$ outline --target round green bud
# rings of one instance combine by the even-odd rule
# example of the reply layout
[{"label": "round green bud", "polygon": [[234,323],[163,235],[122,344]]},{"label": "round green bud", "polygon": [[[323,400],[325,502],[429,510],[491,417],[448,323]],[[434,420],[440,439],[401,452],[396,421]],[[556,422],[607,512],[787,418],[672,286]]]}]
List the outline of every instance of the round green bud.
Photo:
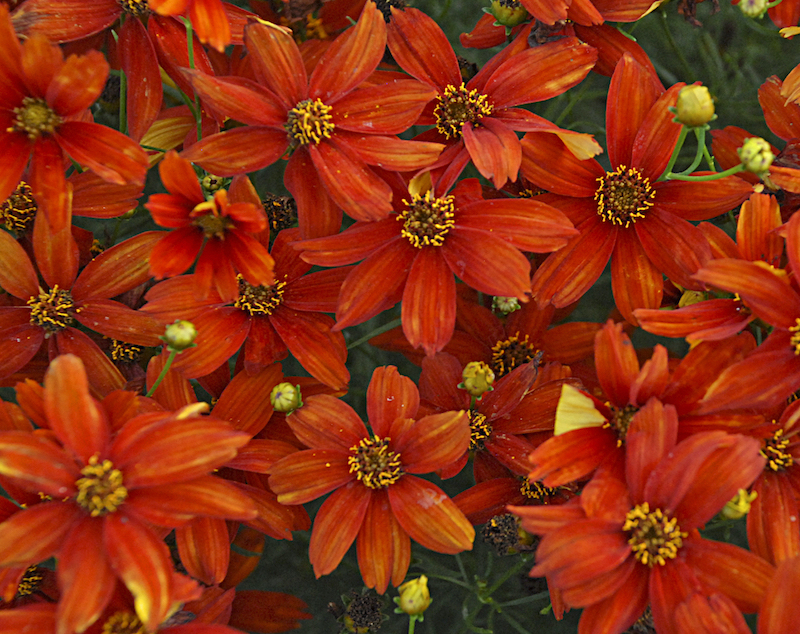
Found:
[{"label": "round green bud", "polygon": [[282,382],[275,386],[270,393],[270,400],[275,410],[279,412],[290,413],[302,405],[301,395],[299,387],[287,382]]},{"label": "round green bud", "polygon": [[745,139],[744,144],[737,151],[741,161],[747,171],[760,175],[768,171],[775,157],[768,142],[761,138],[755,137]]},{"label": "round green bud", "polygon": [[197,330],[191,322],[184,320],[177,320],[166,327],[165,334],[161,338],[167,345],[168,349],[171,351],[181,352],[187,349],[195,346],[194,342],[197,336]]},{"label": "round green bud", "polygon": [[703,126],[714,118],[715,112],[714,102],[706,86],[697,85],[690,85],[684,87],[679,93],[676,108],[676,117],[678,122],[689,127],[694,127]]},{"label": "round green bud", "polygon": [[488,11],[495,19],[498,25],[512,28],[524,22],[529,19],[529,15],[527,11],[518,0],[493,0],[491,6]]}]

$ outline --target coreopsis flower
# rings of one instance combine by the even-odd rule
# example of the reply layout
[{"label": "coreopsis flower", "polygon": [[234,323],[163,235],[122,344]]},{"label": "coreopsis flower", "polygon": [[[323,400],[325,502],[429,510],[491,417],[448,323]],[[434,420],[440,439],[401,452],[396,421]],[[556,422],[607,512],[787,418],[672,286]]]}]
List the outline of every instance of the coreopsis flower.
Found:
[{"label": "coreopsis flower", "polygon": [[230,358],[244,345],[244,369],[250,373],[256,373],[275,361],[284,359],[290,351],[309,373],[322,382],[336,388],[344,387],[349,382],[349,373],[345,366],[346,348],[342,333],[332,332],[333,318],[322,313],[335,311],[336,301],[346,269],[309,273],[311,266],[303,261],[289,243],[299,238],[299,229],[286,229],[276,237],[269,257],[275,261],[275,283],[254,285],[240,276],[233,300],[222,298],[213,288],[204,299],[196,297],[197,275],[183,276],[164,281],[148,291],[144,311],[167,321],[181,317],[189,318],[198,329],[197,347],[183,353],[175,360],[175,367],[188,377],[193,378],[210,373]]},{"label": "coreopsis flower", "polygon": [[[174,573],[168,549],[152,526],[175,528],[197,515],[246,520],[257,514],[251,500],[229,484],[208,473],[236,455],[236,450],[248,441],[248,435],[233,430],[226,422],[199,416],[203,408],[196,405],[174,412],[151,412],[131,417],[127,399],[112,395],[99,404],[90,395],[83,363],[73,355],[61,355],[50,364],[38,409],[45,417],[50,433],[0,432],[0,472],[24,489],[53,498],[22,510],[0,525],[0,567],[26,565],[56,556],[61,595],[56,613],[58,633],[82,631],[98,618],[111,598],[116,578],[134,595],[137,616],[151,632],[194,592],[195,584]],[[112,430],[111,421],[126,421]]]},{"label": "coreopsis flower", "polygon": [[521,251],[548,252],[565,244],[574,231],[561,213],[534,200],[484,199],[477,179],[462,180],[450,195],[431,189],[427,174],[412,181],[404,199],[396,205],[397,214],[376,222],[355,224],[337,236],[302,241],[296,244],[305,261],[324,266],[340,266],[364,259],[347,276],[342,286],[337,308],[337,330],[365,321],[401,300],[403,333],[413,347],[421,346],[429,356],[443,349],[453,335],[456,317],[456,276],[476,290],[493,295],[514,297],[527,302],[530,285],[530,263]]},{"label": "coreopsis flower", "polygon": [[149,279],[147,256],[159,235],[156,231],[142,233],[103,252],[78,273],[77,249],[68,226],[56,234],[51,233],[45,219],[36,219],[33,235],[33,250],[37,267],[20,244],[5,232],[0,232],[0,285],[12,298],[10,305],[0,306],[0,339],[4,353],[0,357],[0,377],[8,376],[23,367],[43,348],[51,358],[67,352],[77,354],[86,364],[93,392],[103,395],[114,389],[121,389],[125,383],[124,378],[88,335],[76,328],[76,322],[113,339],[145,346],[159,345],[163,327],[158,320],[112,299]]},{"label": "coreopsis flower", "polygon": [[257,170],[270,165],[290,151],[284,183],[297,202],[300,229],[304,238],[330,235],[340,230],[342,210],[357,220],[370,221],[385,218],[391,210],[392,190],[370,166],[378,165],[387,170],[412,171],[432,164],[443,148],[440,144],[400,140],[393,136],[404,131],[415,122],[425,104],[435,95],[431,88],[413,80],[395,80],[383,84],[357,88],[374,72],[385,51],[386,25],[374,2],[367,3],[355,27],[340,35],[322,57],[309,77],[296,42],[280,26],[252,23],[245,30],[245,43],[259,84],[239,78],[217,78],[198,72],[190,72],[193,89],[215,110],[247,125],[205,138],[182,153],[185,158],[222,177]]},{"label": "coreopsis flower", "polygon": [[[634,308],[659,308],[663,291],[663,275],[685,288],[702,289],[691,276],[712,255],[703,233],[688,221],[712,218],[740,204],[752,191],[741,179],[729,177],[708,182],[657,181],[666,167],[681,130],[668,108],[674,104],[682,84],[677,84],[664,93],[657,79],[627,53],[617,65],[609,90],[606,114],[607,141],[612,170],[607,171],[592,159],[580,161],[553,135],[529,133],[523,141],[522,175],[557,196],[546,196],[545,201],[563,210],[581,232],[564,248],[547,258],[535,273],[532,284],[533,297],[540,303],[552,302],[557,307],[566,306],[578,300],[599,277],[610,258],[613,292],[617,307],[626,319],[635,324]],[[631,94],[639,95],[634,101],[626,97]]]},{"label": "coreopsis flower", "polygon": [[68,156],[106,180],[118,184],[143,184],[147,168],[147,157],[136,142],[115,130],[86,120],[87,108],[93,104],[103,90],[110,67],[100,51],[92,51],[82,56],[72,55],[65,60],[61,50],[41,35],[33,35],[20,44],[10,20],[7,7],[3,4],[0,8],[0,38],[4,43],[0,65],[0,152],[2,163],[0,174],[0,201],[8,198],[17,186],[25,169],[30,161],[29,182],[33,195],[56,232],[68,225],[68,191],[64,174],[64,163]]},{"label": "coreopsis flower", "polygon": [[452,501],[439,487],[414,475],[432,472],[454,462],[468,446],[470,433],[467,414],[463,411],[452,411],[418,418],[419,395],[413,381],[399,375],[395,367],[376,368],[367,391],[367,408],[370,424],[370,431],[350,407],[337,399],[324,395],[308,397],[304,405],[287,417],[287,422],[299,439],[311,448],[288,455],[270,468],[269,484],[282,504],[303,504],[333,491],[315,517],[308,554],[317,577],[333,572],[356,538],[359,565],[365,585],[384,593],[390,582],[397,587],[403,580],[410,564],[410,537],[432,551],[452,554],[471,549],[475,531]]},{"label": "coreopsis flower", "polygon": [[[721,340],[738,333],[756,318],[739,297],[704,299],[681,306],[675,310],[643,309],[634,310],[634,315],[643,329],[658,335],[673,337],[685,337],[689,343],[705,340]],[[742,205],[737,222],[736,243],[721,229],[709,223],[701,223],[700,228],[708,239],[714,257],[723,258],[733,257],[749,261],[761,261],[771,266],[779,265],[784,250],[783,239],[775,232],[781,225],[781,212],[775,196],[754,193]]]},{"label": "coreopsis flower", "polygon": [[237,272],[248,283],[256,286],[272,284],[274,263],[266,248],[252,235],[267,229],[267,217],[253,188],[246,177],[238,177],[232,182],[230,191],[218,187],[207,198],[190,163],[171,150],[159,166],[160,177],[170,194],[152,194],[145,205],[158,225],[176,229],[159,240],[150,254],[150,271],[158,279],[176,276],[186,271],[196,261],[194,279],[198,297],[204,298],[213,286],[219,296],[228,301],[238,296]]},{"label": "coreopsis flower", "polygon": [[491,180],[498,189],[509,180],[516,181],[521,159],[521,147],[515,131],[544,130],[575,142],[576,152],[581,148],[583,157],[593,156],[601,150],[590,137],[562,129],[518,106],[545,100],[557,96],[583,80],[596,61],[596,51],[571,37],[534,49],[525,50],[525,40],[520,38],[489,61],[476,76],[465,83],[455,54],[445,35],[433,19],[416,9],[408,8],[402,11],[392,10],[387,43],[394,59],[406,72],[435,89],[435,102],[429,105],[418,124],[435,124],[436,128],[419,138],[446,144],[441,161],[446,161],[440,185],[442,189],[449,189],[470,159],[484,177]]},{"label": "coreopsis flower", "polygon": [[[760,443],[755,439],[718,431],[697,433],[678,443],[678,417],[675,408],[651,398],[632,422],[626,440],[627,451],[623,467],[600,474],[585,486],[580,496],[565,505],[513,507],[509,509],[522,518],[523,529],[543,536],[538,548],[532,576],[547,575],[550,586],[559,589],[564,602],[570,607],[583,607],[580,629],[588,634],[619,634],[629,628],[650,604],[657,632],[677,632],[678,606],[696,592],[708,595],[719,593],[743,612],[756,612],[775,568],[758,556],[732,545],[703,539],[698,532],[740,488],[747,488],[763,467],[765,460],[759,453]],[[729,574],[734,561],[737,574]],[[706,615],[696,615],[701,623]]]}]

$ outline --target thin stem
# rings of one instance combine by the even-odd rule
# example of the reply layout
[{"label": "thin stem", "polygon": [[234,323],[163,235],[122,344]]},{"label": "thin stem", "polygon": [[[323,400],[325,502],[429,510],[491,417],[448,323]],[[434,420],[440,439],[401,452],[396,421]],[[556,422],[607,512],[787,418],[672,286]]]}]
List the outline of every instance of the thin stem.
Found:
[{"label": "thin stem", "polygon": [[526,557],[521,557],[519,561],[512,567],[505,572],[484,595],[485,597],[489,597],[497,590],[512,576],[516,574],[526,566],[530,560]]},{"label": "thin stem", "polygon": [[530,631],[526,629],[519,623],[509,615],[501,611],[500,616],[506,620],[515,630],[521,634],[530,634]]},{"label": "thin stem", "polygon": [[471,585],[449,576],[436,574],[428,572],[427,575],[429,578],[433,578],[446,581],[453,584],[471,591],[475,590]]},{"label": "thin stem", "polygon": [[668,42],[672,50],[680,62],[684,70],[685,76],[688,77],[687,83],[695,82],[694,73],[691,67],[688,63],[681,49],[677,44],[669,28],[667,20],[667,14],[666,10],[662,8],[661,11],[661,16],[664,29]]},{"label": "thin stem", "polygon": [[410,617],[409,623],[408,634],[414,634],[416,621],[417,621],[416,615],[414,615]]},{"label": "thin stem", "polygon": [[461,574],[465,582],[469,584],[469,580],[461,558],[459,554],[455,554],[455,558]]},{"label": "thin stem", "polygon": [[[186,29],[188,54],[189,68],[193,70],[195,69],[195,65],[193,45],[193,28],[190,21],[186,18],[182,18]],[[197,126],[197,140],[200,141],[202,137],[202,119],[199,98],[196,93],[194,99],[195,109],[194,113]]]},{"label": "thin stem", "polygon": [[377,328],[366,335],[358,339],[347,346],[347,350],[350,350],[359,346],[366,342],[370,339],[401,325],[401,318],[397,318]]},{"label": "thin stem", "polygon": [[681,149],[688,133],[688,128],[684,125],[681,129],[678,140],[675,146],[665,169],[658,179],[658,181],[667,180],[671,174],[671,171],[676,162]]},{"label": "thin stem", "polygon": [[695,171],[701,162],[703,157],[703,151],[705,148],[705,129],[703,126],[694,128],[697,144],[696,154],[694,160],[688,168],[679,173],[681,175],[688,175]]},{"label": "thin stem", "polygon": [[158,387],[160,383],[166,375],[170,368],[172,363],[178,352],[177,350],[172,350],[161,372],[154,383],[149,390],[146,395],[148,397],[152,397],[152,396]]},{"label": "thin stem", "polygon": [[548,597],[548,591],[515,599],[505,602],[495,604],[495,607],[499,609],[520,605],[533,602],[540,601]]},{"label": "thin stem", "polygon": [[669,174],[664,180],[676,180],[698,182],[710,181],[719,179],[736,174],[745,170],[744,164],[740,164],[722,172],[701,176],[691,176],[679,174]]},{"label": "thin stem", "polygon": [[714,160],[709,151],[707,146],[704,145],[703,150],[704,155],[711,171],[716,171],[716,168]]}]

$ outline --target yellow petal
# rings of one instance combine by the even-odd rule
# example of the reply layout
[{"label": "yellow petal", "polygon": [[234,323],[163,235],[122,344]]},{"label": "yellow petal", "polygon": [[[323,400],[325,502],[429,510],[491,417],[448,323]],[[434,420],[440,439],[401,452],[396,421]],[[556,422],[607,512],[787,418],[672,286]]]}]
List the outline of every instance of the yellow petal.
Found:
[{"label": "yellow petal", "polygon": [[570,431],[591,427],[601,426],[607,422],[605,417],[597,410],[592,399],[583,393],[568,384],[564,384],[557,407],[554,430],[554,435],[560,435]]}]

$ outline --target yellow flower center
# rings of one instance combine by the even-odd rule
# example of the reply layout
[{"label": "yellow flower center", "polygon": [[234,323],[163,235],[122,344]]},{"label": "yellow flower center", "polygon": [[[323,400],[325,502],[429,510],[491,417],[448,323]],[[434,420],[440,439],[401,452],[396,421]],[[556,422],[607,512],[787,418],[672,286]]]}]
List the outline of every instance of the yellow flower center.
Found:
[{"label": "yellow flower center", "polygon": [[268,220],[270,228],[276,233],[284,229],[292,227],[297,220],[297,205],[294,199],[288,196],[278,196],[268,193],[262,201]]},{"label": "yellow flower center", "polygon": [[24,97],[22,106],[12,109],[15,117],[11,127],[6,132],[21,132],[26,134],[32,142],[42,134],[52,134],[63,119],[53,111],[44,99],[31,97]]},{"label": "yellow flower center", "polygon": [[540,352],[529,340],[529,336],[525,335],[524,340],[519,338],[520,333],[516,332],[514,335],[504,340],[498,341],[492,348],[492,367],[497,377],[499,378],[507,374],[520,365],[533,361]]},{"label": "yellow flower center", "polygon": [[32,194],[32,189],[25,181],[21,181],[17,186],[14,192],[4,202],[0,204],[0,224],[4,225],[7,230],[15,232],[19,234],[26,232],[33,222],[38,206]]},{"label": "yellow flower center", "polygon": [[263,285],[255,286],[244,280],[241,275],[237,275],[239,290],[239,295],[235,301],[234,306],[246,312],[251,316],[267,316],[272,314],[278,307],[281,304],[286,282],[282,281],[277,282],[273,285],[267,286]]},{"label": "yellow flower center", "polygon": [[490,437],[493,431],[493,426],[487,419],[485,415],[469,409],[468,413],[470,424],[470,438],[469,451],[485,449],[484,441]]},{"label": "yellow flower center", "polygon": [[196,216],[192,222],[193,225],[201,229],[204,233],[206,238],[212,238],[223,239],[227,230],[234,226],[233,220],[228,217],[220,215],[214,199],[198,204],[193,210],[192,215]]},{"label": "yellow flower center", "polygon": [[42,569],[35,565],[31,565],[26,569],[17,587],[16,596],[17,598],[27,596],[37,592],[43,579]]},{"label": "yellow flower center", "polygon": [[800,318],[796,318],[796,322],[795,326],[789,328],[789,330],[792,334],[790,340],[790,345],[792,346],[795,355],[800,355]]},{"label": "yellow flower center", "polygon": [[606,175],[597,179],[600,184],[594,196],[597,203],[597,212],[604,220],[626,228],[640,219],[645,217],[645,212],[653,205],[652,200],[655,196],[655,192],[651,186],[648,178],[642,176],[636,168],[628,168],[621,164],[615,171],[606,173]]},{"label": "yellow flower center", "polygon": [[48,336],[66,328],[74,323],[73,314],[80,311],[74,307],[74,302],[70,292],[65,289],[59,289],[58,285],[54,285],[52,289],[46,292],[40,289],[39,295],[30,297],[27,301],[27,305],[31,306],[30,324],[46,329]]},{"label": "yellow flower center", "polygon": [[325,138],[330,138],[335,125],[331,122],[332,118],[330,114],[332,107],[324,104],[319,98],[314,100],[308,99],[302,101],[289,111],[287,122],[284,126],[288,133],[293,146],[314,144],[318,144]]},{"label": "yellow flower center", "polygon": [[617,434],[617,446],[621,447],[624,442],[630,425],[634,416],[639,408],[632,405],[627,405],[622,408],[615,407],[608,402],[604,404],[611,410],[612,414],[611,419],[606,421],[603,425],[604,428],[612,428]]},{"label": "yellow flower center", "polygon": [[139,17],[150,13],[148,2],[148,0],[117,0],[118,4],[122,7],[123,11],[135,17]]},{"label": "yellow flower center", "polygon": [[133,344],[131,344],[114,339],[112,339],[110,352],[113,360],[128,363],[137,362],[144,347]]},{"label": "yellow flower center", "polygon": [[393,451],[389,447],[390,438],[381,438],[377,436],[365,438],[349,449],[354,454],[347,458],[351,473],[355,473],[358,480],[367,487],[373,489],[382,489],[398,481],[403,474],[402,465],[399,454]]},{"label": "yellow flower center", "polygon": [[91,457],[88,464],[81,471],[82,477],[76,481],[77,493],[76,502],[93,517],[101,516],[116,511],[125,500],[128,494],[127,490],[123,485],[122,473],[114,467],[110,460],[99,461],[97,455]]},{"label": "yellow flower center", "polygon": [[441,198],[434,197],[429,189],[424,196],[413,194],[411,201],[403,200],[406,208],[395,218],[404,223],[401,235],[407,238],[413,246],[420,249],[425,246],[441,246],[444,242],[445,236],[454,225],[454,196],[448,196]]},{"label": "yellow flower center", "polygon": [[488,116],[492,113],[493,107],[486,95],[478,93],[475,89],[469,91],[463,83],[457,87],[451,84],[445,87],[445,92],[437,97],[437,105],[434,110],[434,115],[437,120],[436,129],[448,139],[461,137],[463,125],[469,123],[477,124],[483,117]]},{"label": "yellow flower center", "polygon": [[760,454],[767,459],[767,463],[766,468],[775,472],[784,471],[793,465],[793,456],[787,451],[789,444],[789,439],[783,436],[784,430],[781,428],[776,431],[771,438],[764,439]]},{"label": "yellow flower center", "polygon": [[120,611],[115,613],[105,621],[102,627],[102,634],[147,634],[147,630],[136,615],[127,611]]},{"label": "yellow flower center", "polygon": [[647,502],[636,506],[628,512],[622,529],[630,535],[628,541],[636,559],[643,564],[652,567],[657,564],[664,566],[667,559],[674,559],[688,534],[681,531],[676,518],[671,518],[659,508],[651,512]]},{"label": "yellow flower center", "polygon": [[540,481],[531,481],[528,477],[523,477],[520,486],[520,491],[526,498],[538,501],[543,504],[547,504],[550,500],[551,497],[557,494],[557,489],[545,486]]}]

